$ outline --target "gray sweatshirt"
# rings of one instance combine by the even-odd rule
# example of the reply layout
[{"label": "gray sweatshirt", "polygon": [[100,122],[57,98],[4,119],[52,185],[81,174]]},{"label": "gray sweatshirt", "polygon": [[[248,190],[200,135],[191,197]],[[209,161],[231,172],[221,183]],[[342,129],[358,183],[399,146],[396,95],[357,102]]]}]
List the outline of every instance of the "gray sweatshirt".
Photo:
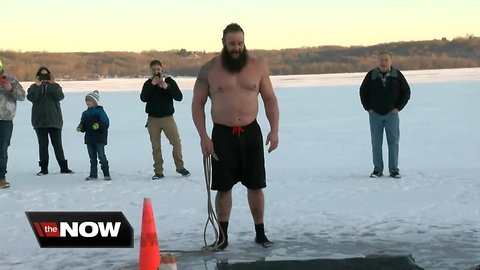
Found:
[{"label": "gray sweatshirt", "polygon": [[17,101],[21,101],[25,100],[25,95],[26,95],[25,91],[21,85],[14,77],[7,75],[9,81],[13,88],[11,92],[7,90],[0,84],[0,120],[4,120],[11,121],[15,116],[16,111]]}]

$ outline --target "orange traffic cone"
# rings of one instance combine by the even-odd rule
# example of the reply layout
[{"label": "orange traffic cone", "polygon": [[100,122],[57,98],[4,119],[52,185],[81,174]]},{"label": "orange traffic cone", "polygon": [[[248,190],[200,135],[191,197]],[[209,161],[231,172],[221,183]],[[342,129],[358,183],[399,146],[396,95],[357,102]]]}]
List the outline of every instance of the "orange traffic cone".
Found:
[{"label": "orange traffic cone", "polygon": [[175,255],[167,254],[165,255],[161,255],[161,261],[160,270],[177,270],[176,259]]},{"label": "orange traffic cone", "polygon": [[140,243],[139,266],[139,270],[156,270],[159,268],[161,260],[160,256],[160,252],[157,238],[156,229],[152,206],[150,198],[144,198],[143,212],[142,215],[141,238]]}]

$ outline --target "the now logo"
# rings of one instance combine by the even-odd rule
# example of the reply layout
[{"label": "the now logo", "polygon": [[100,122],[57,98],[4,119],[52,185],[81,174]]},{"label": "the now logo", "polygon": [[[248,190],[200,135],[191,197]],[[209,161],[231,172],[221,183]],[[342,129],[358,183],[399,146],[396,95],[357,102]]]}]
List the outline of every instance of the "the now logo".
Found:
[{"label": "the now logo", "polygon": [[96,247],[133,247],[133,229],[125,217],[122,212],[26,212],[27,217],[41,247]]},{"label": "the now logo", "polygon": [[34,222],[35,228],[40,237],[68,237],[66,236],[75,237],[95,237],[99,235],[99,233],[101,237],[117,237],[120,229],[121,222],[97,222],[99,223],[87,221],[82,223],[76,222],[69,223],[67,222],[61,222],[58,224],[55,222]]}]

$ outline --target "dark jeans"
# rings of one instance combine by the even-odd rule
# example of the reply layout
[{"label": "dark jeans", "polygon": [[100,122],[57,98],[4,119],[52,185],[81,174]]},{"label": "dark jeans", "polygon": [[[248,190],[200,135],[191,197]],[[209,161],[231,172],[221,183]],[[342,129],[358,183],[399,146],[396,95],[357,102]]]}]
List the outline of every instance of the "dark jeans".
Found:
[{"label": "dark jeans", "polygon": [[0,179],[5,179],[5,175],[7,171],[8,152],[8,148],[10,145],[11,138],[13,130],[13,122],[11,121],[0,120]]},{"label": "dark jeans", "polygon": [[62,130],[58,128],[36,128],[35,130],[37,135],[39,147],[39,155],[40,163],[48,164],[49,160],[49,150],[48,152],[49,141],[48,136],[50,136],[50,140],[52,144],[57,161],[61,167],[65,159],[64,152],[63,150],[61,134]]},{"label": "dark jeans", "polygon": [[108,161],[105,152],[105,144],[99,143],[95,144],[87,144],[87,148],[90,160],[90,177],[97,177],[98,175],[97,160],[97,156],[101,166],[102,171],[103,169],[104,175],[105,176],[109,176],[109,170],[108,172],[109,166]]}]

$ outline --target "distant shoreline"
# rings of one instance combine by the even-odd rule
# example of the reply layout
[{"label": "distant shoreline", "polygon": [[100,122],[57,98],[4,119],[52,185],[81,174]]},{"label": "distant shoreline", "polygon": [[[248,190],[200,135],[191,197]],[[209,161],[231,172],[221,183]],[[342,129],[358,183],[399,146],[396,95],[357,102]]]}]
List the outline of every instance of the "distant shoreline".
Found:
[{"label": "distant shoreline", "polygon": [[[299,87],[318,87],[348,85],[360,85],[366,73],[367,72],[357,72],[353,73],[312,74],[294,75],[272,75],[271,78],[274,88]],[[140,91],[146,78],[111,78],[88,81],[61,81],[57,82],[62,86],[64,92],[89,92],[95,89],[106,92],[136,91]],[[480,80],[480,68],[458,68],[454,69],[435,69],[402,71],[410,83],[438,82],[468,80]],[[192,91],[196,77],[174,77],[180,87],[184,91]],[[20,82],[26,90],[33,82],[29,81]]]}]

